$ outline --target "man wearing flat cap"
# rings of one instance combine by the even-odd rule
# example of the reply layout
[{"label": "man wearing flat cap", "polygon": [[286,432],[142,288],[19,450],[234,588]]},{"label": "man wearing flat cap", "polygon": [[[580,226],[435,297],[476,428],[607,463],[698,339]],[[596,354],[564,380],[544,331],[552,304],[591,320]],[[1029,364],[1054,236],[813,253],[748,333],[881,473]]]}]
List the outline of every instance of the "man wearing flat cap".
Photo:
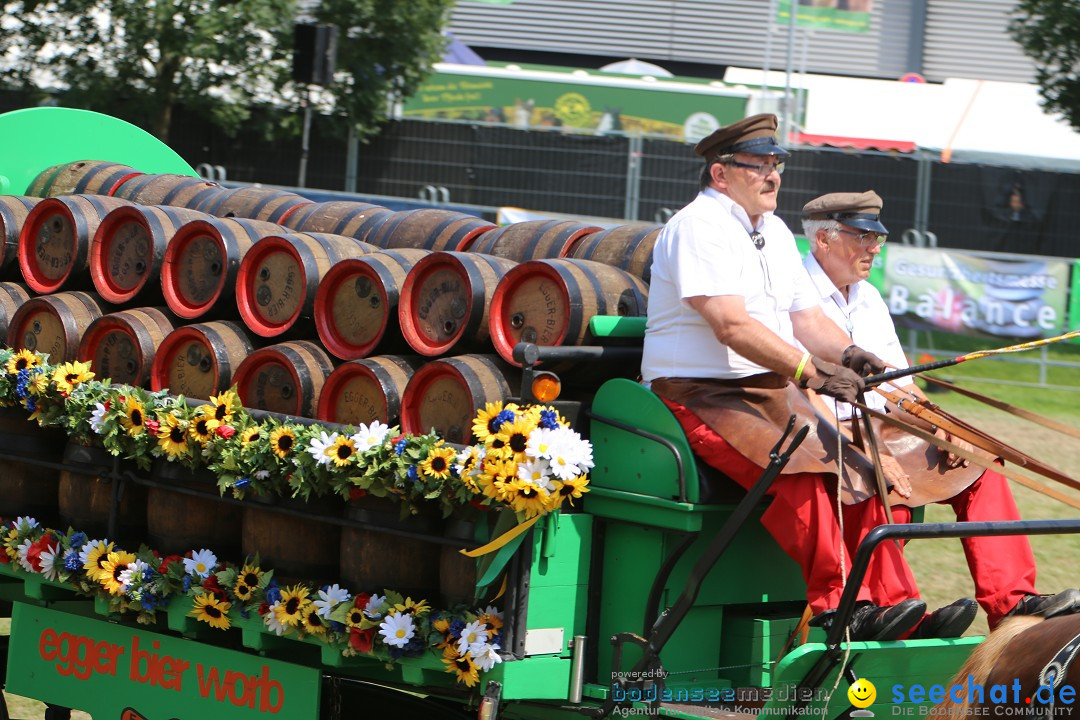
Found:
[{"label": "man wearing flat cap", "polygon": [[[820,624],[830,624],[840,599],[851,558],[845,552],[834,506],[837,485],[836,431],[817,415],[795,384],[850,402],[864,388],[860,375],[885,369],[882,360],[855,345],[825,314],[801,261],[792,233],[774,213],[787,151],[778,144],[776,116],[762,113],[723,127],[698,143],[696,153],[705,159],[699,195],[664,226],[654,248],[647,326],[641,376],[677,416],[697,456],[746,489],[756,482],[769,462],[769,453],[792,415],[814,428],[770,488],[772,500],[761,521],[785,552],[801,565],[809,604]],[[883,543],[873,555],[849,627],[852,640],[895,640],[912,629],[925,615],[913,578],[896,543]],[[846,451],[839,487],[847,502],[865,501],[876,511],[863,513],[867,530],[885,521],[883,506],[865,483],[874,471],[864,455]],[[872,604],[868,585],[886,586],[891,597],[906,598],[886,608]],[[796,348],[796,338],[808,349]]]},{"label": "man wearing flat cap", "polygon": [[[880,219],[882,200],[873,190],[860,193],[831,193],[811,200],[803,208],[803,229],[812,250],[803,261],[827,316],[856,343],[885,359],[891,367],[909,367],[887,306],[877,289],[866,280],[888,234]],[[875,424],[881,441],[881,468],[892,487],[894,522],[910,522],[912,508],[934,501],[951,505],[959,521],[1017,520],[1022,519],[1005,477],[991,469],[984,469],[891,426]],[[1007,615],[1026,614],[1053,615],[1080,610],[1080,592],[1072,588],[1051,596],[1039,596],[1035,589],[1036,565],[1028,538],[1024,535],[962,538],[978,602],[986,613],[991,630]],[[881,388],[893,398],[899,396],[901,407],[886,400],[885,393],[866,393],[865,405],[935,434],[939,438],[972,452],[972,445],[902,410],[905,398],[926,399],[909,376]],[[976,615],[976,601],[965,598],[928,616],[913,632],[912,638],[961,635]],[[854,551],[865,533],[857,529],[866,526],[855,517],[863,508],[862,504],[845,506],[845,527],[857,530],[847,534],[849,550]],[[889,588],[871,587],[872,600],[885,606],[908,597],[889,595]],[[856,412],[849,404],[836,400],[828,403],[838,419],[847,421]]]}]

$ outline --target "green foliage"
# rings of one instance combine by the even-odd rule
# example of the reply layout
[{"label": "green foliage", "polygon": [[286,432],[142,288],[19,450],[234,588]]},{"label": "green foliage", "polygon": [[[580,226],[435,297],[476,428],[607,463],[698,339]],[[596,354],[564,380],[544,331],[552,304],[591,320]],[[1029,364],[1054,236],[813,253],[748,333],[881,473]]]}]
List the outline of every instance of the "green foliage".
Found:
[{"label": "green foliage", "polygon": [[1038,84],[1048,109],[1062,113],[1074,129],[1080,130],[1080,3],[1057,0],[1022,0],[1017,5],[1010,29],[1012,35],[1036,63]]},{"label": "green foliage", "polygon": [[165,139],[175,105],[182,104],[192,111],[205,113],[227,130],[236,130],[248,117],[247,107],[257,98],[273,101],[290,68],[291,34],[296,0],[179,0],[172,2],[133,0],[56,0],[46,3],[35,0],[17,0],[4,3],[5,32],[0,38],[0,57],[8,57],[8,77],[25,87],[57,88],[61,104],[106,112],[137,124]]},{"label": "green foliage", "polygon": [[432,64],[439,61],[446,42],[441,32],[454,0],[414,0],[406,3],[395,0],[323,0],[315,11],[319,22],[335,24],[339,27],[337,73],[332,91],[335,96],[334,114],[342,128],[351,124],[360,138],[374,133],[386,115],[389,104],[412,95],[429,72]]}]

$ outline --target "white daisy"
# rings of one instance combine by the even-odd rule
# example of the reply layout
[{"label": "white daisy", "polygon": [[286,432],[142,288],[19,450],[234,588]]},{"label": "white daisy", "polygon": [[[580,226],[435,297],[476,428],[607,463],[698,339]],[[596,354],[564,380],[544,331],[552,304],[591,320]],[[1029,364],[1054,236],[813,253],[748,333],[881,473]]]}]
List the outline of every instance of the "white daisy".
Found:
[{"label": "white daisy", "polygon": [[488,639],[488,631],[485,624],[478,620],[474,620],[464,627],[458,640],[456,646],[459,655],[463,655],[470,651],[473,646],[479,647],[486,643]]},{"label": "white daisy", "polygon": [[19,516],[15,522],[15,529],[21,533],[26,533],[38,527],[39,525],[38,521],[32,517],[26,516]]},{"label": "white daisy", "polygon": [[280,605],[280,601],[272,603],[263,619],[265,624],[269,630],[280,636],[284,634],[286,627],[278,620],[276,610]]},{"label": "white daisy", "polygon": [[494,606],[489,605],[484,608],[480,614],[495,617],[501,620],[503,619],[503,615],[501,611],[497,610]]},{"label": "white daisy", "polygon": [[465,471],[467,466],[472,468],[470,475],[477,475],[481,473],[481,468],[483,460],[486,454],[486,450],[483,446],[474,446],[465,447],[456,457],[454,468],[455,473],[460,477],[465,476]]},{"label": "white daisy", "polygon": [[380,596],[376,594],[370,595],[370,597],[364,608],[364,612],[369,618],[374,619],[381,617],[380,609],[385,601],[385,596]]},{"label": "white daisy", "polygon": [[348,602],[351,598],[349,591],[340,587],[337,583],[324,589],[318,591],[319,599],[314,601],[317,614],[328,619],[334,607],[341,603]]},{"label": "white daisy", "polygon": [[270,471],[266,470],[259,470],[254,473],[254,478],[258,480],[264,480],[270,477]]},{"label": "white daisy", "polygon": [[535,459],[518,464],[517,477],[531,484],[544,489],[552,493],[556,489],[550,475],[550,466],[548,461],[544,459]]},{"label": "white daisy", "polygon": [[125,570],[121,572],[118,578],[123,592],[127,592],[131,586],[141,580],[143,572],[149,567],[148,564],[138,559],[129,564]]},{"label": "white daisy", "polygon": [[183,562],[185,570],[188,574],[197,576],[201,579],[205,579],[217,564],[218,560],[212,550],[204,549],[197,551],[193,551],[191,558],[184,558]]},{"label": "white daisy", "polygon": [[502,658],[497,652],[500,647],[498,643],[493,644],[481,643],[475,650],[471,650],[472,660],[480,670],[486,672],[491,670],[495,664],[502,662]]},{"label": "white daisy", "polygon": [[28,572],[38,572],[29,559],[28,554],[30,548],[33,543],[32,539],[26,538],[17,548],[17,558],[20,566]]},{"label": "white daisy", "polygon": [[549,459],[553,434],[555,430],[547,428],[536,428],[529,434],[526,446],[525,453],[529,458],[544,459]]},{"label": "white daisy", "polygon": [[390,430],[389,426],[382,423],[377,420],[372,422],[370,426],[362,423],[358,426],[358,430],[351,438],[355,444],[358,452],[364,452],[372,448],[381,444],[385,439]]},{"label": "white daisy", "polygon": [[40,554],[41,572],[48,579],[54,581],[58,579],[59,572],[63,570],[63,558],[58,544],[49,547]]},{"label": "white daisy", "polygon": [[81,565],[85,565],[89,556],[95,549],[104,552],[108,549],[108,543],[104,540],[90,540],[84,543],[79,552],[79,560]]},{"label": "white daisy", "polygon": [[415,627],[410,613],[398,613],[389,616],[379,625],[379,633],[383,638],[385,643],[397,647],[405,647],[415,634]]},{"label": "white daisy", "polygon": [[318,465],[330,465],[333,461],[333,456],[332,449],[339,436],[336,432],[328,435],[325,431],[321,431],[320,437],[312,439],[306,451],[315,459]]},{"label": "white daisy", "polygon": [[105,404],[101,402],[95,403],[95,408],[91,415],[89,423],[92,429],[95,433],[102,434],[104,422],[104,416],[107,411]]}]

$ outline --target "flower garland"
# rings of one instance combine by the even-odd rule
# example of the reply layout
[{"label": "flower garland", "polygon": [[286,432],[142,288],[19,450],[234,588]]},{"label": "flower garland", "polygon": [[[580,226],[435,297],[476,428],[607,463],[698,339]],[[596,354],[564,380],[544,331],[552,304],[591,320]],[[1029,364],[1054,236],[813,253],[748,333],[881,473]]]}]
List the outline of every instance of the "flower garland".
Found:
[{"label": "flower garland", "polygon": [[[435,435],[407,435],[378,421],[346,431],[273,419],[258,421],[244,409],[234,389],[214,395],[208,404],[192,407],[182,397],[96,380],[87,362],[48,364],[46,356],[25,350],[0,349],[0,407],[23,407],[40,426],[63,428],[74,442],[97,446],[146,470],[158,459],[215,474],[220,491],[242,499],[247,493],[308,497],[335,494],[348,499],[370,494],[400,501],[403,515],[418,513],[420,504],[438,502],[445,517],[462,506],[511,511],[525,521],[550,512],[588,492],[587,471],[593,466],[592,449],[552,407],[491,403],[478,413],[472,429],[478,443],[459,451]],[[418,655],[431,646],[441,651],[447,670],[469,687],[500,660],[498,638],[503,619],[497,610],[433,612],[429,605],[384,589],[384,595],[351,592],[339,586],[278,585],[272,570],[260,568],[258,555],[238,566],[221,562],[207,549],[166,557],[144,546],[132,553],[105,539],[92,540],[78,530],[59,531],[41,527],[32,517],[0,524],[0,563],[70,585],[84,594],[105,597],[112,612],[134,612],[140,622],[149,623],[174,597],[187,596],[193,605],[188,615],[215,628],[228,629],[235,618],[259,617],[269,632],[342,644],[344,655],[368,654],[388,661]]]}]

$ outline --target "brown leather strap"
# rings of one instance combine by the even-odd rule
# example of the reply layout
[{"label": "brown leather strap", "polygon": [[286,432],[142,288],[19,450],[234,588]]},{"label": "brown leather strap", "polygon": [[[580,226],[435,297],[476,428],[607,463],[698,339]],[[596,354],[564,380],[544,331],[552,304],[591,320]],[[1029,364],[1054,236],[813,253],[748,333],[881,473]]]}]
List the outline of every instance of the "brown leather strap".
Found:
[{"label": "brown leather strap", "polygon": [[799,646],[806,644],[809,632],[809,621],[813,618],[813,613],[809,603],[805,607],[800,620],[790,634],[786,642],[777,655],[774,665],[778,663],[783,658],[794,643],[797,637]]},{"label": "brown leather strap", "polygon": [[[855,407],[889,425],[902,428],[907,432],[951,453],[963,458],[980,467],[993,470],[1018,483],[1035,491],[1058,500],[1076,509],[1080,509],[1080,501],[1034,480],[1008,467],[989,462],[983,457],[970,452],[950,442],[941,439],[930,433],[860,404],[856,402]],[[1069,482],[1059,481],[1075,489],[1080,489],[1080,483],[1067,476],[1063,476]]]},{"label": "brown leather strap", "polygon": [[925,375],[921,378],[936,385],[1004,411],[1074,438],[1080,438],[1080,429],[1065,424],[1053,419],[981,394],[974,391],[944,380]]}]

